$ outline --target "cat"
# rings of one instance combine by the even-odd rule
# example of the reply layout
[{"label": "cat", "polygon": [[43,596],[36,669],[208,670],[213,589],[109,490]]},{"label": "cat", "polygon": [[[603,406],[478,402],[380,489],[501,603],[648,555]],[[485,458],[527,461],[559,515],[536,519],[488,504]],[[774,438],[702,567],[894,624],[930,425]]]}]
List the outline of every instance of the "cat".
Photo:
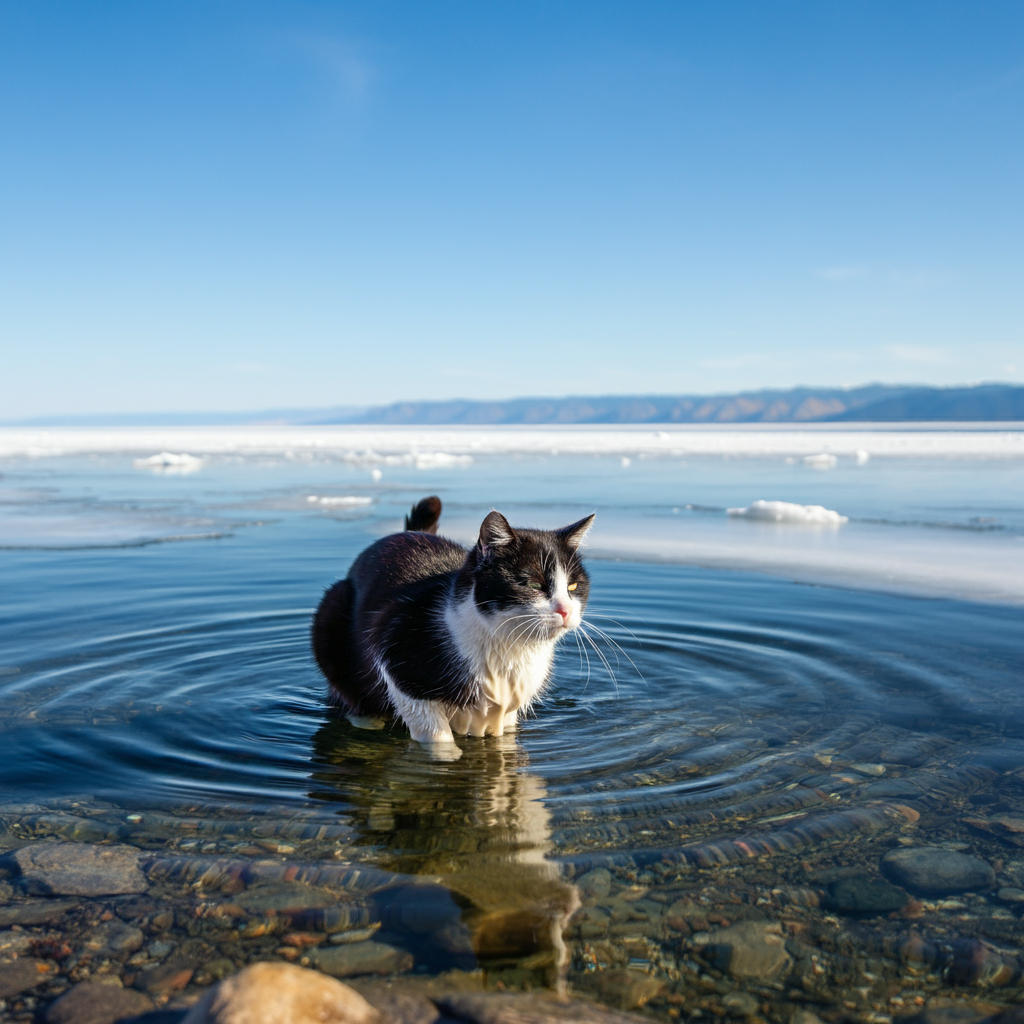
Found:
[{"label": "cat", "polygon": [[469,549],[436,534],[442,502],[435,495],[421,500],[405,519],[405,530],[376,541],[355,559],[347,577],[327,589],[312,622],[312,644],[317,663],[333,689],[332,695],[355,725],[381,728],[383,719],[400,718],[418,743],[454,744],[454,732],[473,736],[502,735],[516,726],[520,713],[529,708],[548,682],[556,643],[580,625],[591,585],[579,555],[579,546],[594,520],[594,513],[557,531],[512,528],[501,512],[491,511],[482,522],[477,543]]}]

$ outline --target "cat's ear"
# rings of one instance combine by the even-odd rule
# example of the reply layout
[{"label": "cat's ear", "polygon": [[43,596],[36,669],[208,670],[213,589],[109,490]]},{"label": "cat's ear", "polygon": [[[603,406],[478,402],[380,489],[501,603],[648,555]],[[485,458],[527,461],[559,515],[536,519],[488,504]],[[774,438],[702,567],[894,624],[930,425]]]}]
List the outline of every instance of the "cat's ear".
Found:
[{"label": "cat's ear", "polygon": [[584,518],[557,531],[556,535],[573,550],[577,550],[593,523],[596,512]]},{"label": "cat's ear", "polygon": [[515,533],[504,516],[496,510],[490,512],[485,518],[481,526],[478,542],[481,553],[486,554],[490,549],[503,547],[515,540]]}]

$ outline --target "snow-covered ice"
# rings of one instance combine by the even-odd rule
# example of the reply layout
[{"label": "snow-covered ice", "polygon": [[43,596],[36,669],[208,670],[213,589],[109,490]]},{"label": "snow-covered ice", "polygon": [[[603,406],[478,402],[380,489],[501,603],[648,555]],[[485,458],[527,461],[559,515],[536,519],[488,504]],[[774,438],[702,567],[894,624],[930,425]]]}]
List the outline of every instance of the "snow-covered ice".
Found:
[{"label": "snow-covered ice", "polygon": [[[758,571],[799,581],[1024,605],[1024,429],[1005,425],[877,425],[745,426],[349,427],[0,429],[0,547],[79,547],[219,536],[299,515],[333,512],[343,527],[378,535],[398,528],[411,503],[429,492],[444,497],[446,534],[474,542],[482,516],[496,505],[524,526],[558,526],[597,509],[589,555]],[[147,474],[123,475],[133,464],[160,474],[204,466],[200,487]],[[813,472],[814,456],[836,460],[831,472]]]},{"label": "snow-covered ice", "polygon": [[727,514],[732,517],[740,517],[755,520],[817,526],[838,526],[848,522],[848,517],[818,505],[804,505],[783,501],[756,500],[746,507],[727,509]]},{"label": "snow-covered ice", "polygon": [[176,454],[168,451],[164,451],[146,458],[135,458],[134,465],[138,468],[147,469],[151,471],[172,474],[185,474],[195,472],[202,468],[204,460],[187,453]]},{"label": "snow-covered ice", "polygon": [[326,496],[310,495],[306,498],[308,502],[323,506],[336,507],[359,507],[371,505],[373,498],[366,496],[354,496],[350,495],[340,496]]},{"label": "snow-covered ice", "polygon": [[93,428],[0,428],[0,456],[47,456],[98,453],[144,455],[154,452],[190,452],[199,457],[220,455],[336,459],[366,465],[414,465],[424,468],[446,465],[469,465],[475,456],[510,454],[601,454],[630,457],[670,456],[804,457],[824,454],[863,462],[863,452],[877,458],[910,457],[965,458],[1024,458],[1024,430],[984,424],[953,424],[937,427],[816,424],[805,426],[755,424],[730,426],[664,425],[656,430],[643,426],[570,425],[542,427],[398,427],[314,426]]}]

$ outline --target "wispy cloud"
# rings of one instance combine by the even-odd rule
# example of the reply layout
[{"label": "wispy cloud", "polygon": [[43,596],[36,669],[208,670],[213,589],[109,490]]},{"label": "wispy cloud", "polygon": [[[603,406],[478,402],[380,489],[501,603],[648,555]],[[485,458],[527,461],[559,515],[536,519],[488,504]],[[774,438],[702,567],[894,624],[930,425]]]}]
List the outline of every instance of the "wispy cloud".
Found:
[{"label": "wispy cloud", "polygon": [[834,266],[832,267],[818,269],[814,271],[816,277],[829,281],[844,281],[864,278],[868,276],[868,269],[858,266]]},{"label": "wispy cloud", "polygon": [[351,99],[361,99],[375,77],[374,67],[356,51],[356,46],[348,40],[326,35],[303,33],[295,33],[290,36],[291,42],[315,67],[330,78]]}]

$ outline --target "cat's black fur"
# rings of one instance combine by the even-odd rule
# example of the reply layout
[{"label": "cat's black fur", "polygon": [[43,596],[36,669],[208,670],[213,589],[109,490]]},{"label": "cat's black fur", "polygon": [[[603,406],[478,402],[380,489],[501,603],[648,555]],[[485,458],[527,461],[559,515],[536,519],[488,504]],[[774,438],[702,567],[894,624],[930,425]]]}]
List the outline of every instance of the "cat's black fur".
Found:
[{"label": "cat's black fur", "polygon": [[[317,661],[343,710],[358,719],[404,717],[418,739],[417,715],[403,702],[432,702],[444,709],[445,723],[461,709],[485,709],[495,693],[495,664],[507,662],[514,677],[520,660],[532,677],[521,682],[526,705],[545,684],[550,665],[549,647],[578,624],[589,593],[589,580],[577,549],[594,516],[556,531],[513,529],[499,512],[491,512],[483,521],[478,542],[471,550],[436,534],[442,504],[436,496],[420,501],[406,518],[406,530],[375,542],[356,558],[347,577],[327,589],[312,623],[312,644]],[[510,715],[524,705],[508,704]]]}]

